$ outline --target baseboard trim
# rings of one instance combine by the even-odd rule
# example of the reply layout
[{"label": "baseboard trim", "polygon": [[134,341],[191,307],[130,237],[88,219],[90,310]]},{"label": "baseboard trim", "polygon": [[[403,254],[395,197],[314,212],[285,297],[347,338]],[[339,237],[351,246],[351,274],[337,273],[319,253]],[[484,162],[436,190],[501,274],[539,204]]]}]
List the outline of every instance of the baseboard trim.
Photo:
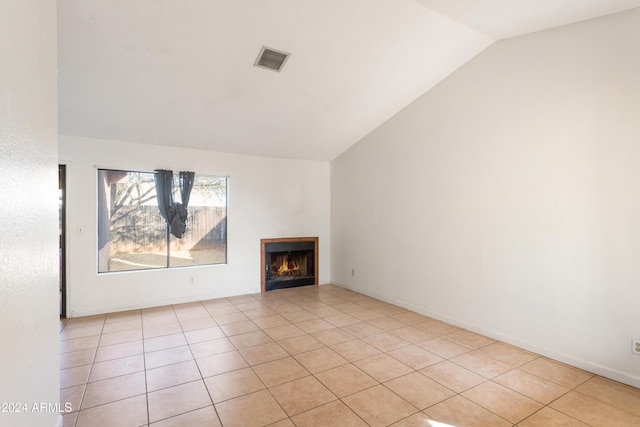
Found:
[{"label": "baseboard trim", "polygon": [[558,352],[548,348],[538,346],[533,344],[492,330],[488,330],[473,324],[430,311],[405,301],[396,300],[385,297],[354,286],[347,285],[337,282],[331,282],[335,285],[402,307],[415,312],[462,328],[515,346],[566,364],[631,386],[636,388],[640,388],[640,376],[636,376],[595,363],[577,358],[573,356]]},{"label": "baseboard trim", "polygon": [[[174,304],[179,304],[212,299],[226,298],[231,297],[256,294],[261,294],[259,287],[256,289],[245,289],[240,292],[217,294],[210,294],[193,296],[181,298],[172,298],[154,301],[152,303],[140,305],[140,304],[121,305],[100,307],[82,308],[69,310],[67,314],[69,318],[82,317],[86,316],[140,309],[150,308],[155,307]],[[330,283],[321,283],[316,286],[322,286]]]},{"label": "baseboard trim", "polygon": [[198,295],[179,298],[169,298],[160,300],[156,300],[146,304],[121,304],[112,306],[90,307],[70,310],[67,314],[68,318],[82,317],[86,316],[125,311],[132,310],[149,308],[167,305],[188,303],[190,302],[231,297],[259,293],[261,289],[245,289],[240,292],[217,294]]}]

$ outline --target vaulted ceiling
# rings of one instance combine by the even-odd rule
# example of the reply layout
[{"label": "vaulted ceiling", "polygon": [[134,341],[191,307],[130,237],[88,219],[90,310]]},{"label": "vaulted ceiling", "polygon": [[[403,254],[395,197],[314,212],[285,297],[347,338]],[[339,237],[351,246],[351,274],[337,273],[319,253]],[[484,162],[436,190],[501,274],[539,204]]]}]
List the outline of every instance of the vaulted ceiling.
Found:
[{"label": "vaulted ceiling", "polygon": [[[331,160],[497,40],[640,7],[639,0],[163,0],[58,0],[59,130],[62,134],[274,157]],[[263,45],[292,54],[280,73],[252,66]]]}]

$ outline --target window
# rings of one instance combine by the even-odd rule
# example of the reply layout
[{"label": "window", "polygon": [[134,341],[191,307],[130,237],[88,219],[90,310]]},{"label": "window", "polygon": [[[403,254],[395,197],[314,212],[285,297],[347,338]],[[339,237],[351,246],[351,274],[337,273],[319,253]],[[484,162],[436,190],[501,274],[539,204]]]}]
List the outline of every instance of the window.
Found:
[{"label": "window", "polygon": [[[158,206],[153,172],[142,172],[98,169],[98,273],[226,263],[227,177],[196,175],[189,200],[186,232],[180,240],[171,234],[167,245],[168,225],[161,215]],[[181,202],[177,173],[174,177],[174,201]]]}]

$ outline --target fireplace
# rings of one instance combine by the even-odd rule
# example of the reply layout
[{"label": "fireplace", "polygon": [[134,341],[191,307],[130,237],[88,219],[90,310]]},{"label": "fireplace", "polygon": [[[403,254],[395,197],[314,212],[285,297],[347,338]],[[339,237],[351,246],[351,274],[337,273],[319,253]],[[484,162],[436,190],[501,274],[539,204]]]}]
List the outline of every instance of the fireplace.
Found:
[{"label": "fireplace", "polygon": [[318,237],[300,237],[298,238],[287,238],[261,239],[261,278],[262,292],[278,289],[318,284]]}]

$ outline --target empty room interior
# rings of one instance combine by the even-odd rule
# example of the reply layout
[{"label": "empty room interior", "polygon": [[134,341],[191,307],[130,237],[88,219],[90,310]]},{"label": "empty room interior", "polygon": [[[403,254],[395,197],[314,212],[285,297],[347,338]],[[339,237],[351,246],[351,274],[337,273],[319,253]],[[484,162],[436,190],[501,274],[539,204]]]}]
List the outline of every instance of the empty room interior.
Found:
[{"label": "empty room interior", "polygon": [[6,179],[0,222],[6,234],[0,242],[0,293],[2,297],[0,427],[169,426],[640,426],[640,0],[355,0],[199,1],[25,0],[0,4],[0,168]]}]

